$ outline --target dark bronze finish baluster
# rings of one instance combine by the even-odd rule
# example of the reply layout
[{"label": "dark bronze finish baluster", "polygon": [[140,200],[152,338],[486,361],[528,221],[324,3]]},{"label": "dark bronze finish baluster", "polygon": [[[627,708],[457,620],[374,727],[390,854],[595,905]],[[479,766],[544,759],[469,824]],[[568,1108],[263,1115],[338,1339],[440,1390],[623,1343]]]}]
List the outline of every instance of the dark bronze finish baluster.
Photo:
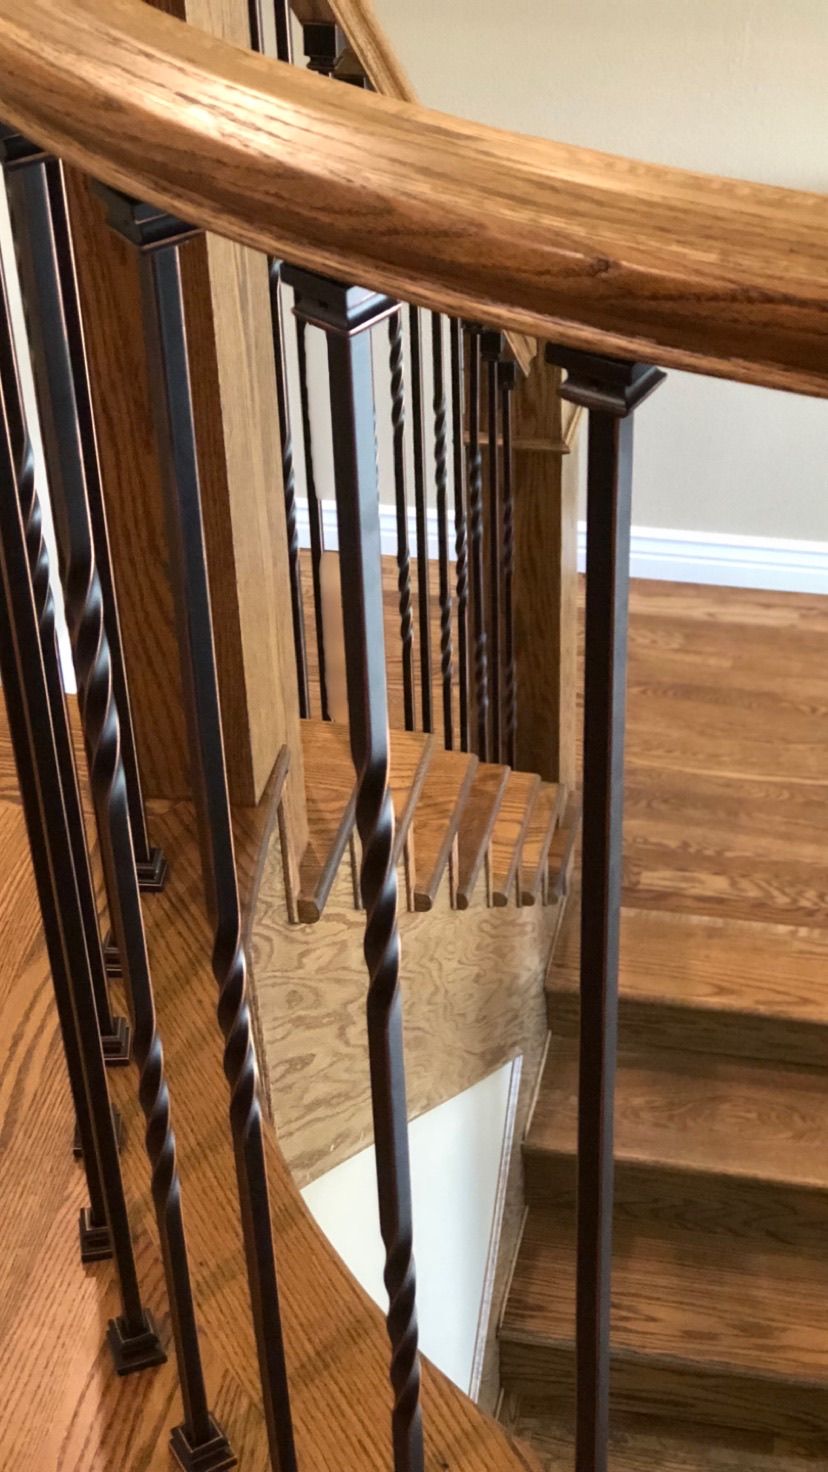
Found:
[{"label": "dark bronze finish baluster", "polygon": [[504,654],[503,709],[503,730],[504,762],[512,767],[516,766],[517,709],[516,702],[516,676],[514,642],[513,578],[514,572],[514,532],[512,416],[512,395],[517,383],[518,365],[510,359],[501,362],[499,372],[500,412],[502,432],[502,498],[503,516],[502,523],[503,625]]},{"label": "dark bronze finish baluster", "polygon": [[425,470],[425,431],[422,386],[421,326],[419,308],[409,306],[409,328],[411,363],[411,388],[417,563],[418,621],[421,684],[421,717],[423,731],[433,732],[429,567]]},{"label": "dark bronze finish baluster", "polygon": [[623,780],[630,524],[634,410],[665,378],[658,369],[549,345],[547,357],[569,373],[561,395],[589,411],[586,602],[579,1099],[577,1189],[576,1382],[576,1472],[607,1472],[608,1456],[613,1174],[613,1118],[617,1032],[619,923],[622,852]]},{"label": "dark bronze finish baluster", "polygon": [[[121,1293],[122,1314],[109,1322],[108,1339],[119,1374],[163,1363],[166,1358],[149,1313],[143,1306],[136,1270],[100,1036],[71,836],[65,816],[61,766],[55,739],[48,663],[60,681],[58,652],[54,634],[54,605],[49,588],[48,554],[43,546],[35,566],[47,592],[34,592],[26,525],[41,524],[34,484],[34,464],[21,401],[5,284],[0,276],[0,638],[0,659],[13,745],[18,768],[47,936],[61,950],[54,976],[57,989],[65,977],[80,1061],[87,1108],[78,1112],[87,1166],[94,1160]],[[81,1241],[88,1232],[89,1246],[105,1246],[100,1219],[101,1202],[96,1200],[88,1217],[81,1216]]]},{"label": "dark bronze finish baluster", "polygon": [[330,719],[327,686],[321,579],[321,561],[324,548],[321,504],[318,497],[315,480],[309,388],[307,374],[306,332],[304,322],[297,323],[297,349],[306,476],[306,485],[310,527],[312,580],[319,676],[321,716],[325,720]]},{"label": "dark bronze finish baluster", "polygon": [[356,820],[362,844],[361,889],[366,915],[364,950],[369,976],[367,1015],[380,1222],[386,1253],[385,1282],[389,1297],[388,1328],[392,1351],[391,1378],[395,1394],[392,1427],[395,1472],[421,1472],[423,1465],[412,1230],[412,1216],[402,1026],[396,872],[393,862],[394,812],[388,787],[389,753],[381,559],[370,328],[399,308],[390,299],[360,288],[348,287],[296,268],[289,273],[296,292],[295,311],[325,330],[327,337],[333,425],[334,463],[340,548],[350,575],[341,581],[352,757],[357,775]]},{"label": "dark bronze finish baluster", "polygon": [[222,731],[203,529],[178,245],[197,232],[170,216],[106,190],[110,223],[141,249],[141,277],[149,358],[153,366],[154,406],[163,471],[170,560],[196,806],[201,826],[209,908],[214,924],[213,970],[219,987],[218,1016],[225,1041],[224,1066],[230,1089],[230,1110],[245,1249],[271,1463],[276,1472],[294,1472],[295,1459],[270,1210],[256,1057],[246,983],[246,971]]},{"label": "dark bronze finish baluster", "polygon": [[494,761],[503,762],[501,694],[501,578],[502,503],[501,499],[500,470],[498,370],[503,348],[503,333],[485,330],[481,335],[481,352],[487,367],[488,490],[487,509],[489,592],[489,621],[488,632],[491,733],[491,751]]},{"label": "dark bronze finish baluster", "polygon": [[310,70],[327,77],[332,76],[338,59],[345,46],[344,33],[332,21],[305,22],[302,27],[304,49]]},{"label": "dark bronze finish baluster", "polygon": [[432,313],[432,345],[435,475],[438,530],[439,601],[440,605],[440,654],[444,736],[445,750],[453,749],[453,694],[452,603],[449,580],[448,507],[448,450],[443,337],[443,319],[438,313]]},{"label": "dark bronze finish baluster", "polygon": [[475,703],[477,738],[476,752],[481,761],[489,761],[489,733],[488,658],[484,580],[482,459],[480,441],[480,374],[481,368],[480,329],[471,323],[468,328],[469,362],[468,454],[467,461],[469,496],[469,557],[471,572],[471,601],[474,654]]},{"label": "dark bronze finish baluster", "polygon": [[[70,416],[60,414],[60,364],[63,342],[54,329],[44,346],[38,390],[48,467],[52,484],[60,489],[61,521],[58,538],[64,596],[77,677],[79,699],[111,918],[134,1014],[134,1053],[139,1069],[139,1096],[146,1123],[146,1146],[151,1168],[151,1184],[164,1266],[185,1420],[172,1432],[171,1447],[182,1468],[223,1469],[236,1464],[226,1439],[212,1418],[207,1401],[191,1283],[169,1096],[159,1034],[132,846],[119,744],[119,714],[113,702],[109,653],[84,495],[70,479]],[[49,293],[55,289],[47,253],[34,261],[39,316],[48,321]],[[33,227],[39,202],[34,186],[27,198],[35,251],[41,233]],[[113,204],[110,192],[102,190],[108,205]]]},{"label": "dark bronze finish baluster", "polygon": [[457,636],[459,703],[459,735],[460,749],[466,753],[470,750],[468,641],[468,566],[466,500],[466,478],[464,448],[464,414],[463,347],[461,323],[456,319],[450,319],[451,403],[453,446],[454,501],[455,521],[455,576],[457,607]]},{"label": "dark bronze finish baluster", "polygon": [[398,312],[388,318],[390,354],[389,361],[391,380],[393,450],[397,533],[397,582],[398,586],[405,728],[412,731],[415,726],[413,652],[413,625],[406,485],[405,442],[404,344],[401,317]]},{"label": "dark bronze finish baluster", "polygon": [[281,263],[271,258],[268,264],[274,354],[286,521],[291,602],[300,717],[305,718],[310,715],[310,698],[305,643],[304,614],[296,504],[295,473],[288,394],[280,290]]}]

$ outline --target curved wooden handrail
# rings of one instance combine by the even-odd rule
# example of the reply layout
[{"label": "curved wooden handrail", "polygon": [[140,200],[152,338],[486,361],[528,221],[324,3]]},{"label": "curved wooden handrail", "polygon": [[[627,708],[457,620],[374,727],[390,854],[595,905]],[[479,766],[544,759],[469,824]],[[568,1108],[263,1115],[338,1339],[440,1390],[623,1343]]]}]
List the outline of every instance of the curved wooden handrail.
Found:
[{"label": "curved wooden handrail", "polygon": [[664,168],[499,131],[326,81],[211,38],[135,0],[0,0],[0,114],[39,142],[106,181],[244,243],[433,307],[569,344],[817,395],[828,396],[828,197]]}]

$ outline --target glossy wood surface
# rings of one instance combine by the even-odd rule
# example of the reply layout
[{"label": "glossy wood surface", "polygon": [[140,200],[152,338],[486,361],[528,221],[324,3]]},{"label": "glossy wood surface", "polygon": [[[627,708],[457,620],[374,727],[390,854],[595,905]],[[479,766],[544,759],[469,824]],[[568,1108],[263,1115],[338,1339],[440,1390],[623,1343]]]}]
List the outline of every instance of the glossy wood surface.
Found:
[{"label": "glossy wood surface", "polygon": [[828,200],[823,196],[683,172],[493,130],[345,87],[228,46],[132,0],[4,0],[0,9],[0,106],[7,119],[81,168],[241,242],[430,306],[579,346],[822,395],[828,394]]}]

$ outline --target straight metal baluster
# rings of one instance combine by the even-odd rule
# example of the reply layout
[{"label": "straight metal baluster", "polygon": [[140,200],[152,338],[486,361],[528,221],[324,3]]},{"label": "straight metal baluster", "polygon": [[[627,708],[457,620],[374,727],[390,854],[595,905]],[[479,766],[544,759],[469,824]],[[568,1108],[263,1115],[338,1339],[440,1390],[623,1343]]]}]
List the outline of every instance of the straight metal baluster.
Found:
[{"label": "straight metal baluster", "polygon": [[389,361],[391,380],[392,424],[397,538],[397,580],[399,605],[405,729],[413,730],[415,726],[413,652],[413,625],[406,485],[405,442],[404,340],[400,314],[395,312],[388,320],[390,354]]},{"label": "straight metal baluster", "polygon": [[469,350],[468,473],[469,499],[469,556],[471,571],[471,600],[473,631],[477,754],[482,761],[489,761],[489,733],[488,658],[484,580],[482,460],[480,442],[480,373],[481,369],[480,328],[469,324],[468,333]]},{"label": "straight metal baluster", "polygon": [[319,675],[321,715],[324,720],[330,719],[330,714],[327,687],[321,575],[321,562],[324,549],[321,506],[317,492],[314,469],[313,440],[310,412],[310,399],[307,372],[307,358],[305,325],[299,321],[297,328],[297,346],[307,494],[310,528],[312,579]]},{"label": "straight metal baluster", "polygon": [[69,319],[56,243],[60,238],[52,206],[62,181],[56,161],[19,169],[13,176],[14,217],[22,263],[22,286],[32,342],[35,383],[54,513],[64,600],[77,679],[79,703],[110,913],[133,1011],[135,1057],[139,1070],[139,1097],[146,1121],[146,1143],[184,1406],[184,1423],[173,1431],[172,1450],[183,1468],[225,1468],[236,1464],[226,1440],[208,1412],[185,1237],[174,1133],[148,960],[120,740],[120,719],[114,696],[111,663],[100,583],[95,559],[68,332]]},{"label": "straight metal baluster", "polygon": [[422,380],[422,358],[420,313],[417,307],[409,306],[409,332],[411,363],[411,389],[417,562],[418,624],[421,685],[421,715],[422,727],[425,732],[433,732],[429,559],[425,473],[425,431]]},{"label": "straight metal baluster", "polygon": [[491,701],[491,751],[494,761],[503,762],[501,692],[501,564],[502,508],[500,477],[500,456],[498,370],[503,348],[503,334],[485,330],[481,335],[482,356],[487,365],[488,471],[487,483],[489,600],[489,637],[488,641]]},{"label": "straight metal baluster", "polygon": [[[5,282],[0,275],[0,662],[7,694],[9,721],[39,885],[44,880],[43,867],[48,867],[48,893],[41,889],[45,923],[56,917],[55,944],[59,938],[62,955],[55,977],[57,984],[65,976],[81,1062],[87,1110],[78,1114],[87,1157],[95,1160],[121,1297],[121,1315],[109,1323],[107,1336],[118,1372],[124,1374],[162,1363],[166,1358],[153,1322],[143,1304],[137,1276],[87,949],[84,924],[76,880],[73,848],[64,812],[61,768],[52,725],[53,712],[45,666],[51,661],[59,672],[57,642],[45,632],[54,626],[54,606],[50,594],[36,606],[22,509],[34,498],[34,464],[22,409]],[[81,1224],[83,1246],[84,1226],[93,1229],[101,1246],[100,1222],[91,1217]],[[37,564],[49,580],[48,554],[43,546]]]},{"label": "straight metal baluster", "polygon": [[514,575],[514,507],[512,423],[512,395],[517,383],[517,365],[512,359],[500,362],[499,375],[500,412],[502,431],[502,539],[504,673],[503,692],[503,732],[504,762],[512,767],[516,767],[516,738],[517,732],[516,675],[514,641],[513,579]]},{"label": "straight metal baluster", "polygon": [[[286,62],[292,62],[292,44],[289,0],[273,0],[272,9],[274,20],[277,59]],[[262,0],[248,0],[248,14],[252,49],[262,54],[265,52],[264,38],[265,32],[262,9]]]},{"label": "straight metal baluster", "polygon": [[178,245],[198,232],[158,210],[104,190],[111,224],[141,249],[141,278],[149,358],[153,366],[154,407],[162,462],[170,560],[195,798],[201,824],[210,913],[214,923],[213,970],[219,988],[218,1016],[225,1042],[224,1067],[230,1090],[230,1112],[245,1251],[271,1464],[279,1472],[294,1472],[295,1455],[279,1304],[256,1057],[249,1004],[223,739],[202,517]]},{"label": "straight metal baluster", "polygon": [[454,506],[455,518],[455,578],[457,605],[457,635],[459,702],[459,733],[460,749],[466,752],[470,750],[468,643],[468,565],[464,439],[463,347],[461,323],[453,317],[450,321],[451,410],[453,443]]},{"label": "straight metal baluster", "polygon": [[587,505],[587,576],[585,644],[580,1035],[577,1188],[576,1376],[576,1472],[607,1472],[608,1461],[613,1182],[613,1120],[617,1035],[619,933],[622,851],[623,785],[630,526],[633,447],[633,411],[665,378],[658,369],[549,345],[546,356],[569,373],[561,396],[589,410]]},{"label": "straight metal baluster", "polygon": [[431,317],[432,343],[435,479],[438,528],[438,558],[439,580],[441,680],[443,710],[444,742],[446,750],[453,749],[453,688],[452,603],[449,580],[448,513],[448,436],[444,373],[443,318],[434,312]]},{"label": "straight metal baluster", "polygon": [[350,575],[341,581],[351,748],[357,778],[356,819],[362,845],[361,890],[366,914],[364,949],[368,972],[367,1018],[380,1224],[386,1251],[385,1282],[389,1297],[388,1329],[391,1346],[391,1379],[395,1396],[391,1421],[395,1472],[423,1472],[423,1438],[419,1398],[420,1372],[417,1339],[410,1175],[404,1065],[396,870],[392,858],[394,843],[394,812],[388,787],[389,753],[382,575],[370,328],[400,308],[384,296],[292,268],[289,275],[295,290],[295,311],[326,331],[331,392],[335,481],[340,550]]}]

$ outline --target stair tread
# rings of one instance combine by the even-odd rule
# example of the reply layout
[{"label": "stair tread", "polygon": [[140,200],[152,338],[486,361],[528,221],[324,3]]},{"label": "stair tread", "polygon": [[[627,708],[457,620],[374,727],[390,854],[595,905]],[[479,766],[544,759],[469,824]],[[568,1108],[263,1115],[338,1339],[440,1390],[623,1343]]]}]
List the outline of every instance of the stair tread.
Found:
[{"label": "stair tread", "polygon": [[[666,1049],[622,1049],[619,1053],[616,1088],[615,1149],[617,1162],[761,1181],[775,1184],[828,1191],[828,1078],[820,1070]],[[578,1050],[576,1038],[553,1038],[525,1145],[527,1152],[575,1155],[577,1142],[577,1090]]]},{"label": "stair tread", "polygon": [[355,779],[348,728],[345,724],[318,720],[304,720],[300,723],[305,774],[305,793],[308,824],[308,843],[300,863],[300,882],[297,906],[299,920],[312,923],[320,918],[342,856],[353,828],[355,809]]},{"label": "stair tread", "polygon": [[457,836],[460,819],[468,799],[478,766],[478,758],[472,754],[437,750],[433,754],[420,795],[414,819],[415,849],[415,875],[414,892],[415,910],[427,910],[431,908]]},{"label": "stair tread", "polygon": [[544,884],[548,869],[548,860],[551,843],[562,812],[565,790],[557,784],[544,782],[534,806],[524,840],[520,861],[520,883],[522,904],[532,905],[539,896],[544,899]]},{"label": "stair tread", "polygon": [[566,803],[563,814],[553,835],[549,850],[548,861],[548,900],[557,899],[567,893],[570,869],[581,820],[581,801],[575,796],[570,796]]},{"label": "stair tread", "polygon": [[492,892],[494,905],[506,905],[514,896],[521,853],[534,808],[541,790],[541,780],[536,774],[510,771],[492,832],[491,845]]},{"label": "stair tread", "polygon": [[[796,1250],[763,1243],[724,1252],[720,1233],[627,1221],[621,1216],[614,1233],[612,1330],[614,1355],[682,1367],[686,1372],[742,1374],[769,1381],[828,1389],[828,1340],[824,1326],[824,1306],[828,1285],[828,1265],[822,1252],[807,1256]],[[574,1349],[574,1231],[571,1213],[563,1209],[532,1207],[528,1213],[501,1328],[504,1341]]]},{"label": "stair tread", "polygon": [[468,906],[491,841],[494,824],[503,798],[510,771],[509,767],[488,763],[481,763],[477,770],[459,830],[457,904],[462,909]]},{"label": "stair tread", "polygon": [[[723,1428],[695,1426],[644,1414],[628,1414],[611,1416],[609,1441],[610,1451],[609,1472],[807,1472],[818,1465],[814,1459],[793,1452],[787,1454],[770,1444],[770,1438],[749,1433],[728,1432]],[[574,1424],[570,1417],[522,1400],[509,1418],[509,1431],[529,1442],[538,1455],[545,1472],[570,1472],[574,1464]]]},{"label": "stair tread", "polygon": [[[624,907],[621,914],[621,990],[623,997],[671,1006],[828,1024],[828,987],[824,984],[828,962],[828,932],[818,929]],[[547,980],[547,989],[553,993],[577,991],[580,935],[579,905],[573,903],[567,907]]]},{"label": "stair tread", "polygon": [[432,735],[416,732],[395,730],[390,732],[390,784],[395,814],[395,858],[399,858],[406,840],[422,789],[435,749],[435,739]]}]

